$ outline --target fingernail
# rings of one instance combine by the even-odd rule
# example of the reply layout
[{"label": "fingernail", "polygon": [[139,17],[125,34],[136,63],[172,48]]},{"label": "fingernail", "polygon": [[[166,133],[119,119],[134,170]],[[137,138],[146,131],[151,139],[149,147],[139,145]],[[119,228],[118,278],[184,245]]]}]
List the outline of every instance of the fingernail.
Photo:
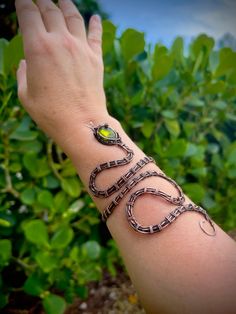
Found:
[{"label": "fingernail", "polygon": [[101,22],[101,18],[100,15],[97,14],[93,15],[94,22],[95,21],[99,23]]}]

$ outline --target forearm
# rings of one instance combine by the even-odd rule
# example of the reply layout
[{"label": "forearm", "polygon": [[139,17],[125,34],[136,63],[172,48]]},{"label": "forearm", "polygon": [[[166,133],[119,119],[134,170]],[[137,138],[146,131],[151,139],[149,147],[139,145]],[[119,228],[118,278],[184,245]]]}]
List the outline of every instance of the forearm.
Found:
[{"label": "forearm", "polygon": [[[142,181],[124,197],[107,221],[107,225],[119,248],[130,276],[148,313],[208,313],[212,311],[216,313],[234,313],[236,306],[234,299],[236,288],[236,244],[216,225],[216,236],[212,237],[205,234],[199,227],[199,222],[202,218],[199,213],[185,213],[174,222],[174,224],[159,233],[148,235],[141,234],[133,230],[128,223],[124,209],[130,195],[134,191],[143,187],[152,187],[163,191],[170,195],[177,196],[174,187],[166,181],[158,177],[150,177]],[[72,135],[63,148],[74,163],[79,175],[95,202],[100,212],[110,203],[114,196],[102,199],[95,198],[88,187],[91,171],[99,164],[124,157],[124,152],[118,147],[103,145],[96,140],[88,125],[91,120],[95,126],[100,124],[107,123],[120,134],[123,142],[134,151],[134,158],[129,164],[119,167],[102,171],[97,178],[96,183],[99,188],[106,189],[111,185],[145,155],[132,141],[125,133],[117,120],[109,116],[90,118],[74,127]],[[167,203],[160,198],[150,195],[146,195],[135,204],[135,213],[138,220],[145,225],[155,224],[162,220],[175,206]],[[142,171],[152,170],[161,171],[154,163],[148,163]],[[167,301],[171,298],[171,302]]]}]

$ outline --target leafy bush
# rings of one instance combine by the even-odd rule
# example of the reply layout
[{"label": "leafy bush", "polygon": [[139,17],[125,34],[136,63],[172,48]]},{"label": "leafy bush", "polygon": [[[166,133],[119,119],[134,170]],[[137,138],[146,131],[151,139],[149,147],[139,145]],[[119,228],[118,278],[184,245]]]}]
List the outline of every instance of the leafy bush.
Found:
[{"label": "leafy bush", "polygon": [[236,196],[234,185],[236,172],[236,53],[229,48],[223,48],[218,51],[214,50],[214,39],[202,34],[195,39],[189,47],[188,54],[184,53],[184,46],[183,39],[179,37],[174,41],[172,47],[168,49],[160,44],[155,45],[155,49],[151,49],[145,45],[144,34],[131,29],[126,30],[119,39],[115,39],[116,27],[107,21],[104,26],[104,42],[103,46],[105,63],[105,86],[110,112],[119,119],[128,133],[145,152],[153,156],[164,171],[181,185],[186,193],[196,202],[202,204],[225,230],[231,229],[236,226],[236,216],[235,212]]},{"label": "leafy bush", "polygon": [[[177,38],[170,49],[158,44],[152,49],[145,42],[144,34],[129,28],[117,39],[116,28],[110,21],[104,21],[103,47],[105,66],[105,86],[110,113],[119,119],[128,133],[146,153],[153,156],[164,171],[178,182],[192,199],[206,208],[216,222],[226,230],[236,228],[236,192],[234,188],[234,181],[236,177],[236,123],[236,53],[227,47],[218,51],[213,50],[214,39],[202,34],[191,43],[188,55],[184,54],[183,39]],[[103,231],[105,227],[100,221],[98,212],[77,176],[74,167],[59,148],[39,130],[18,102],[15,72],[18,62],[23,57],[21,38],[17,36],[10,42],[0,39],[0,91],[1,109],[0,132],[1,136],[0,149],[0,267],[0,308],[7,304],[9,295],[14,290],[22,290],[27,294],[41,298],[46,313],[63,313],[67,302],[71,302],[76,295],[86,297],[88,281],[100,280],[104,266],[115,275],[115,263],[122,263],[114,242]]]}]

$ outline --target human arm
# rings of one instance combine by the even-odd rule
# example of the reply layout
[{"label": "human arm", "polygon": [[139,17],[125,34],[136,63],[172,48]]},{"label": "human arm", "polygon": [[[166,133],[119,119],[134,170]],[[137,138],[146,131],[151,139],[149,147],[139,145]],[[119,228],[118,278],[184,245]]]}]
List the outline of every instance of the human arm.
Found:
[{"label": "human arm", "polygon": [[[19,96],[26,109],[39,126],[43,130],[59,144],[74,163],[80,177],[90,193],[88,185],[90,173],[98,164],[124,157],[124,152],[117,147],[103,145],[96,140],[88,125],[92,121],[95,126],[106,122],[119,133],[124,143],[134,151],[134,157],[132,162],[124,166],[100,174],[96,182],[100,187],[108,187],[145,155],[124,132],[119,122],[108,114],[103,87],[103,67],[101,49],[101,25],[92,18],[87,38],[82,20],[69,1],[61,1],[59,10],[50,1],[39,0],[36,7],[28,0],[18,0],[16,4],[21,29],[23,34],[26,62],[22,63],[18,72]],[[125,217],[124,208],[129,196],[127,195],[108,220],[108,227],[119,248],[131,278],[148,313],[213,313],[234,312],[235,303],[234,298],[236,288],[236,251],[235,244],[220,228],[216,226],[216,237],[211,237],[206,235],[199,227],[200,213],[185,213],[178,218],[174,224],[157,234],[145,235],[138,233],[131,229]],[[160,221],[174,206],[150,195],[146,195],[134,206],[138,219],[144,224],[150,224]],[[139,183],[138,188],[149,186],[160,188],[170,194],[176,193],[172,186],[159,178],[151,177]],[[98,199],[91,194],[100,212],[108,205],[112,198]],[[153,164],[148,164],[144,170],[160,170]],[[38,8],[42,11],[43,20],[39,13]]]}]

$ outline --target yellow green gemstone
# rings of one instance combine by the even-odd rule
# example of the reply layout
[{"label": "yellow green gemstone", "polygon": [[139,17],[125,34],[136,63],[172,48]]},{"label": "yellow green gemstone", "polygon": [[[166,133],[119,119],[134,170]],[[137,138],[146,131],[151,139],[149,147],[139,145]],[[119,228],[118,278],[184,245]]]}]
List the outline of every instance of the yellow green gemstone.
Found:
[{"label": "yellow green gemstone", "polygon": [[101,127],[98,131],[98,132],[101,136],[106,138],[108,139],[112,139],[116,137],[116,134],[111,128],[107,127],[108,128],[104,127]]}]

